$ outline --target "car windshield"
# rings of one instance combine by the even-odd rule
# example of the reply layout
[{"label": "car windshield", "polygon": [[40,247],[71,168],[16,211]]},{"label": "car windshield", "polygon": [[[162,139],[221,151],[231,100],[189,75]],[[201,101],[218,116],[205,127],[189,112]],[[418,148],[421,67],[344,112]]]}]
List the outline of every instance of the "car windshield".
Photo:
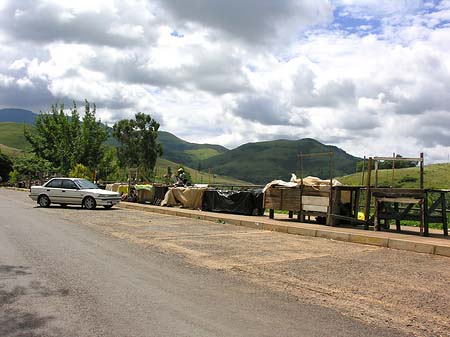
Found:
[{"label": "car windshield", "polygon": [[76,183],[83,189],[98,189],[98,186],[95,184],[87,180],[83,179],[78,179],[80,180],[76,180]]}]

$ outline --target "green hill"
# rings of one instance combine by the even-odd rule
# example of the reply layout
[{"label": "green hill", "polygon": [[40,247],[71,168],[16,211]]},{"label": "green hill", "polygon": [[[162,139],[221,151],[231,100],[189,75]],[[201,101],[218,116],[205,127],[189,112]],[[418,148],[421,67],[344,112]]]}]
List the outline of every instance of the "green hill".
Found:
[{"label": "green hill", "polygon": [[[264,184],[275,179],[289,180],[292,173],[300,174],[300,166],[297,157],[299,153],[309,153],[330,152],[334,152],[334,175],[341,175],[353,172],[359,159],[348,154],[342,150],[334,146],[329,146],[312,139],[304,139],[300,140],[279,140],[245,144],[235,149],[226,152],[220,155],[212,157],[201,162],[203,169],[211,169],[212,172],[222,175],[229,175],[246,181],[250,181],[256,184]],[[303,159],[303,176],[312,175],[324,178],[329,178],[329,163],[328,156],[323,157],[307,158]]]},{"label": "green hill", "polygon": [[14,148],[1,144],[0,145],[0,152],[1,152],[7,155],[8,157],[13,158],[21,156],[25,154],[26,152],[23,150],[18,149]]},{"label": "green hill", "polygon": [[[391,186],[397,188],[419,188],[419,168],[417,167],[397,169],[394,172],[394,178],[392,179],[392,169],[379,170],[378,177],[378,187],[387,187]],[[445,189],[450,188],[450,164],[431,164],[424,167],[424,188]],[[345,185],[361,185],[362,174],[359,173],[349,175],[336,178]],[[374,175],[372,171],[371,183],[374,184]],[[365,173],[365,180],[363,185],[366,184],[367,173]]]},{"label": "green hill", "polygon": [[181,139],[170,133],[162,131],[158,131],[158,142],[163,145],[163,158],[173,161],[178,162],[191,167],[198,167],[198,165],[201,161],[224,153],[229,150],[224,147],[219,145],[190,143]]},{"label": "green hill", "polygon": [[30,145],[26,140],[24,136],[24,130],[25,124],[9,122],[0,122],[0,144],[13,148],[21,150],[26,150],[30,149]]},{"label": "green hill", "polygon": [[[163,159],[202,171],[226,177],[231,177],[244,182],[251,182],[255,184],[264,184],[275,179],[289,180],[292,172],[300,174],[300,167],[296,154],[303,153],[334,152],[334,176],[341,176],[354,171],[358,158],[352,156],[337,147],[325,145],[312,139],[293,140],[279,140],[245,144],[233,150],[228,150],[220,145],[189,143],[167,132],[159,131],[158,140],[163,146]],[[5,122],[0,124],[0,144],[15,149],[25,151],[31,149],[23,134],[24,124]],[[328,157],[305,158],[303,163],[304,175],[312,175],[327,179],[329,175],[329,166]],[[111,137],[106,143],[109,146],[117,146],[117,141]],[[205,177],[199,175],[200,178],[209,181],[211,176],[207,173]],[[14,155],[17,151],[8,152]]]},{"label": "green hill", "polygon": [[[251,183],[231,177],[226,176],[216,175],[210,174],[206,172],[202,172],[187,166],[183,166],[190,174],[194,183],[214,184],[235,185],[233,186],[246,185],[251,185]],[[156,165],[156,176],[160,177],[164,176],[167,172],[167,167],[171,167],[173,173],[176,173],[176,171],[181,165],[163,158],[158,158]]]}]

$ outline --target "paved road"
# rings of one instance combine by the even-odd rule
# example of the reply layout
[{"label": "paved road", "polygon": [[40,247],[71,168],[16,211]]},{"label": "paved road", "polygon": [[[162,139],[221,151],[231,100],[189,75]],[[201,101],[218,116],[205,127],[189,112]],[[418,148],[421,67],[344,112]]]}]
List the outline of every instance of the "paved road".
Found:
[{"label": "paved road", "polygon": [[[23,198],[23,193],[0,189],[0,336],[282,336],[396,336],[401,334],[391,330],[381,330],[346,317],[330,309],[302,303],[293,297],[280,295],[263,287],[248,283],[237,276],[193,266],[185,262],[181,257],[134,245],[60,217],[53,212],[49,214]],[[80,210],[81,215],[88,218],[92,211]],[[115,212],[98,210],[92,212]]]}]

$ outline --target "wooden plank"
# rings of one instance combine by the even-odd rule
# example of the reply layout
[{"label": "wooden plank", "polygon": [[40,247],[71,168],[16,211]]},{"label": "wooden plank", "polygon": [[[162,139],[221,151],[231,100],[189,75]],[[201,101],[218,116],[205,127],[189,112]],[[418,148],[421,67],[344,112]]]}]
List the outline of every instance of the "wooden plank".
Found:
[{"label": "wooden plank", "polygon": [[304,196],[314,196],[327,197],[329,196],[329,192],[328,191],[310,190],[304,190],[303,193]]},{"label": "wooden plank", "polygon": [[423,161],[423,158],[416,158],[398,157],[375,157],[372,159],[376,160],[389,161],[414,161],[418,162]]},{"label": "wooden plank", "polygon": [[324,206],[328,206],[329,202],[328,197],[307,196],[306,196],[303,196],[302,199],[302,203],[306,205]]},{"label": "wooden plank", "polygon": [[328,211],[328,206],[324,206],[308,205],[303,205],[303,210],[306,211],[312,211],[316,212],[327,213]]},{"label": "wooden plank", "polygon": [[275,187],[267,189],[264,195],[264,207],[270,209],[284,210],[293,211],[300,211],[300,203],[301,189],[297,188],[281,188]]},{"label": "wooden plank", "polygon": [[419,203],[424,199],[415,198],[397,197],[399,198],[387,197],[379,197],[375,198],[380,202],[401,203],[414,204]]}]

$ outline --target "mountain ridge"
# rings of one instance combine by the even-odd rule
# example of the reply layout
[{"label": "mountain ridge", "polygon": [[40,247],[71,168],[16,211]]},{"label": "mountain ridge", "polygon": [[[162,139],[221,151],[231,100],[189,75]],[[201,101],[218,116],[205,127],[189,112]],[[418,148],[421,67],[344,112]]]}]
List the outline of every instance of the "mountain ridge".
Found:
[{"label": "mountain ridge", "polygon": [[[232,177],[257,184],[264,184],[275,179],[289,180],[291,173],[301,174],[297,154],[302,153],[333,152],[334,158],[334,176],[340,176],[353,173],[359,158],[352,156],[336,146],[323,144],[313,138],[307,138],[295,140],[284,139],[247,143],[241,145],[235,149],[229,150],[222,146],[213,144],[200,144],[188,142],[166,131],[158,131],[158,140],[163,146],[163,159],[202,171]],[[0,144],[21,150],[29,149],[23,135],[24,124],[16,122],[0,122]],[[329,178],[329,161],[327,156],[323,157],[303,159],[303,175],[312,175],[324,178]],[[110,137],[106,143],[107,146],[118,146],[117,142],[111,135],[111,128],[109,128]],[[4,115],[2,119],[2,111],[11,109],[0,109],[0,121],[7,119]]]}]

